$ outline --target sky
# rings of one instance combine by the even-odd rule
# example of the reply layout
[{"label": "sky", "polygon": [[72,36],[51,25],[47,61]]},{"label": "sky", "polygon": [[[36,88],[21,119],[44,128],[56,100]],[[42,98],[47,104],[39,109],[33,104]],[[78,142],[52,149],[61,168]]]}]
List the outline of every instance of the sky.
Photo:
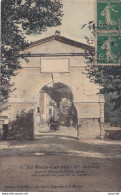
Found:
[{"label": "sky", "polygon": [[48,31],[41,33],[43,34],[37,35],[27,36],[27,39],[30,41],[36,41],[49,36],[54,35],[56,30],[59,30],[61,34],[61,36],[64,36],[73,40],[75,40],[81,42],[86,43],[85,36],[89,36],[90,34],[90,30],[89,32],[88,28],[81,29],[82,26],[92,20],[94,21],[94,0],[62,0],[63,8],[64,15],[62,19],[62,25],[55,27],[51,27],[46,30]]}]

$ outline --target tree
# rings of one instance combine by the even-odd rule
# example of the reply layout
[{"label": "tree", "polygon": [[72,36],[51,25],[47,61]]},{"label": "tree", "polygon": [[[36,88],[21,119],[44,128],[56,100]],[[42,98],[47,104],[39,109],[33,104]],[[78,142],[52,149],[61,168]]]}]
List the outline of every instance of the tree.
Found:
[{"label": "tree", "polygon": [[0,102],[0,110],[1,112],[4,108],[5,109],[8,98],[13,89],[11,83],[10,85],[10,80],[12,76],[16,76],[16,71],[21,68],[21,66],[19,62],[19,57],[24,58],[19,54],[20,50],[24,50],[29,44],[25,36],[30,34],[35,33],[41,34],[42,32],[46,31],[48,27],[56,26],[61,24],[62,16],[63,16],[62,9],[62,4],[57,0],[2,0],[1,5],[1,13],[2,17],[1,18],[1,48],[2,52],[1,59],[1,79]]},{"label": "tree", "polygon": [[[86,69],[87,71],[86,75],[87,74],[91,81],[99,85],[100,87],[100,94],[104,94],[105,95],[106,107],[106,120],[111,121],[113,117],[115,121],[119,121],[119,119],[121,115],[121,66],[119,65],[112,66],[110,65],[97,65],[97,61],[95,64],[95,59],[96,51],[95,51],[92,56],[92,52],[86,52],[86,57],[88,66],[87,67]],[[82,27],[83,28],[86,26],[90,29],[91,33],[91,37],[85,37],[87,41],[88,44],[90,44],[94,43],[94,41],[97,31],[98,30],[93,21],[90,21],[90,22]],[[121,57],[121,53],[120,51],[119,60]]]}]

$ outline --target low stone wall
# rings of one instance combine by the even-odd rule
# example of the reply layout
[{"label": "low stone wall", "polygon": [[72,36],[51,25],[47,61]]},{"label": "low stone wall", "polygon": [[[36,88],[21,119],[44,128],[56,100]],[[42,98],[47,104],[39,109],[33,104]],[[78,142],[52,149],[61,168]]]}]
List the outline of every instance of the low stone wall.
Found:
[{"label": "low stone wall", "polygon": [[121,140],[121,128],[119,129],[113,129],[115,130],[111,129],[107,129],[103,130],[105,131],[104,139],[115,140]]}]

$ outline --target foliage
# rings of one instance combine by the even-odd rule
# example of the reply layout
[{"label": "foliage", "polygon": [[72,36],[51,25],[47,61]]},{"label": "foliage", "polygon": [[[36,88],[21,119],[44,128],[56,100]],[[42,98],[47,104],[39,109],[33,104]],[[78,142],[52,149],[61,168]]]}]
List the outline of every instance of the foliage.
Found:
[{"label": "foliage", "polygon": [[25,112],[24,109],[20,114],[16,116],[16,120],[15,120],[10,123],[9,124],[9,129],[7,137],[8,140],[13,139],[28,140],[32,140],[34,135],[34,123],[33,114],[33,110],[28,111],[30,112]]},{"label": "foliage", "polygon": [[121,105],[121,67],[119,66],[99,66],[91,65],[93,66],[88,66],[87,71],[88,69],[89,77],[90,79],[96,83],[100,85],[100,93],[103,94],[115,94],[111,96],[110,101],[114,103],[113,105],[113,109],[116,109],[120,107]]},{"label": "foliage", "polygon": [[121,110],[120,105],[117,109],[113,109],[115,105],[115,102],[111,102],[113,101],[111,100],[117,96],[116,93],[111,93],[109,94],[105,93],[105,122],[111,122],[109,123],[113,126],[121,126]]},{"label": "foliage", "polygon": [[24,50],[28,45],[28,43],[25,38],[26,34],[39,33],[39,34],[47,30],[47,26],[48,27],[56,26],[61,24],[62,15],[62,5],[59,1],[55,0],[2,0],[1,7],[1,16],[2,14],[1,21],[1,48],[2,52],[1,59],[2,64],[1,67],[1,79],[0,102],[0,110],[4,109],[11,91],[12,91],[12,84],[10,84],[10,81],[12,76],[16,76],[17,72],[21,67],[19,62],[19,58],[22,57],[19,53],[20,50]]}]

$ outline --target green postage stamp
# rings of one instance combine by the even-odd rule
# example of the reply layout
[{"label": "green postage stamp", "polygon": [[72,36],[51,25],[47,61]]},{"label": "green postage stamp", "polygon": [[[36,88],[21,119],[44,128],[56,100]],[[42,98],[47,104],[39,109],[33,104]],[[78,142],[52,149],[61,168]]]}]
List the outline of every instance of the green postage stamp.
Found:
[{"label": "green postage stamp", "polygon": [[99,64],[105,64],[103,65],[110,64],[120,64],[121,62],[121,0],[96,0],[96,26],[97,30],[96,43],[97,52],[96,53],[96,63]]}]

